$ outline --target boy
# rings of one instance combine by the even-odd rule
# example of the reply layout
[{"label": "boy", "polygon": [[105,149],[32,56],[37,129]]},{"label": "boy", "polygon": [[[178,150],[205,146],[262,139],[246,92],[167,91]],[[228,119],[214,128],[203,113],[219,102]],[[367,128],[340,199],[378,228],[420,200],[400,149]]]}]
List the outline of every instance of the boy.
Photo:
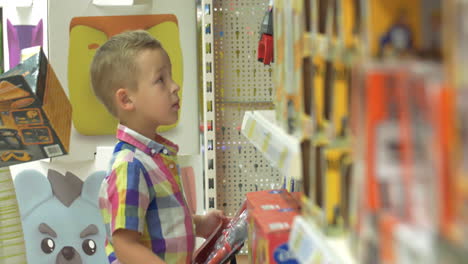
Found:
[{"label": "boy", "polygon": [[179,87],[172,79],[170,58],[158,41],[146,32],[139,30],[122,33],[111,38],[95,53],[91,67],[91,82],[95,94],[108,110],[112,114],[119,119],[117,135],[119,141],[115,147],[110,170],[101,187],[100,204],[108,235],[106,250],[110,263],[140,264],[147,263],[190,263],[194,249],[194,236],[208,237],[218,224],[225,219],[221,211],[214,211],[204,216],[191,216],[184,197],[176,162],[177,145],[155,133],[157,126],[174,124],[178,120],[179,100],[178,95]]}]

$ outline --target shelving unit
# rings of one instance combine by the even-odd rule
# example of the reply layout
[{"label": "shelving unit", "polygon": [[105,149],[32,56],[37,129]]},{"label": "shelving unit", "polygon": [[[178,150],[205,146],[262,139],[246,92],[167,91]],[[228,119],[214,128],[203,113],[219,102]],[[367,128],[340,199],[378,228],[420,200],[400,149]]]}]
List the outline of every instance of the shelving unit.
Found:
[{"label": "shelving unit", "polygon": [[[301,158],[300,139],[291,135],[286,133],[278,124],[275,120],[275,112],[272,110],[260,110],[258,111],[249,111],[245,113],[241,129],[242,133],[264,156],[270,163],[270,165],[279,169],[281,173],[296,180],[300,180],[302,165]],[[352,264],[357,263],[352,256],[348,244],[348,236],[344,235],[339,237],[327,237],[312,220],[300,216],[295,219],[289,241],[290,247],[295,254],[298,260],[302,263]]]},{"label": "shelving unit", "polygon": [[[346,209],[341,207],[342,196],[317,194],[309,186],[323,185],[325,180],[337,189],[341,189],[341,171],[332,166],[341,162],[341,158],[348,154],[350,146],[349,137],[344,126],[348,111],[345,103],[348,97],[345,68],[350,66],[344,56],[344,42],[341,34],[332,39],[332,16],[336,16],[336,25],[340,26],[342,17],[329,11],[325,29],[319,30],[317,5],[316,1],[294,1],[289,2],[285,1],[275,1],[274,9],[275,31],[275,58],[273,66],[273,76],[276,93],[275,107],[276,111],[251,111],[244,114],[241,132],[272,165],[281,171],[286,180],[286,187],[290,192],[299,190],[305,194],[302,215],[295,218],[289,239],[289,246],[299,263],[317,263],[350,264],[356,263],[352,256],[346,232],[340,232],[340,227],[333,231],[333,236],[327,236],[323,230],[334,229],[331,225],[331,219],[337,220],[342,216],[339,212]],[[320,183],[316,182],[317,170],[330,175]],[[344,73],[335,79],[329,87],[325,87],[325,83],[339,72]],[[314,199],[321,195],[322,208],[318,208]],[[325,94],[336,91],[336,98],[330,100]],[[321,165],[319,169],[315,168],[318,158],[312,155],[320,155]],[[288,182],[298,182],[300,187],[294,190]],[[331,111],[328,107],[335,104],[341,104],[340,108]]]}]

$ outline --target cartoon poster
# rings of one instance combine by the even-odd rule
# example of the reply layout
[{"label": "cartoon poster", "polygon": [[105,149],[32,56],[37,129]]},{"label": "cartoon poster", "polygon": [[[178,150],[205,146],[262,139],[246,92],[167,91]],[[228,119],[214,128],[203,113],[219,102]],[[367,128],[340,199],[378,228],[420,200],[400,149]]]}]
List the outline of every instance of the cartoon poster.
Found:
[{"label": "cartoon poster", "polygon": [[64,176],[57,171],[49,169],[46,176],[35,170],[25,170],[19,173],[14,180],[22,222],[28,263],[41,264],[61,264],[65,263],[96,264],[108,263],[105,248],[106,231],[98,205],[98,195],[101,183],[104,177],[104,172],[97,172],[91,175],[84,181],[68,171]]},{"label": "cartoon poster", "polygon": [[[69,61],[68,62],[68,79],[70,99],[74,110],[73,121],[75,128],[81,133],[85,135],[114,135],[117,125],[117,120],[109,114],[95,96],[90,85],[89,68],[96,50],[112,36],[128,30],[144,29],[161,42],[162,46],[167,52],[171,60],[173,79],[181,88],[179,92],[179,98],[182,98],[183,86],[183,64],[182,51],[179,36],[178,19],[173,15],[138,15],[136,16],[111,16],[89,17],[76,17],[72,19],[70,26]],[[175,125],[158,128],[159,131],[166,131],[176,126]]]}]

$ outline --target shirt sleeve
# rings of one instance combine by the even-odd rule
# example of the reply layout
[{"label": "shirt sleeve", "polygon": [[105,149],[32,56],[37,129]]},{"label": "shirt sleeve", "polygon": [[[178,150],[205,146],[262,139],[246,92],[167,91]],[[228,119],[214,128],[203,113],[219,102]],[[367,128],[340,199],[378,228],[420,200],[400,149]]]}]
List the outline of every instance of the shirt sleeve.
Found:
[{"label": "shirt sleeve", "polygon": [[112,234],[119,229],[125,229],[137,231],[143,233],[144,227],[146,222],[145,219],[149,203],[149,190],[144,175],[141,163],[137,160],[129,162],[123,162],[113,167],[108,183],[108,197],[111,209],[110,232]]}]

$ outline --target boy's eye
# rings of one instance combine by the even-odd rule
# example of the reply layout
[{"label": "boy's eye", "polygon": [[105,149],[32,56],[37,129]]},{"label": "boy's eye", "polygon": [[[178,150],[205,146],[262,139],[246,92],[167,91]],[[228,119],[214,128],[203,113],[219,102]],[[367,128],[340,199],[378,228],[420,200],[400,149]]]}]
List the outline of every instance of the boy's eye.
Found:
[{"label": "boy's eye", "polygon": [[158,78],[155,83],[159,83],[164,81],[163,80],[162,78]]}]

